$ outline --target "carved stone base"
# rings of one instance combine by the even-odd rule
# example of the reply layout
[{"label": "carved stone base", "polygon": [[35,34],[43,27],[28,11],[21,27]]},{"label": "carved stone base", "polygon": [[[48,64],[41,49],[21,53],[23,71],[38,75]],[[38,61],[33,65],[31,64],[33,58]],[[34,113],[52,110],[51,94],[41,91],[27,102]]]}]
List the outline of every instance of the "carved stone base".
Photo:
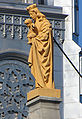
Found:
[{"label": "carved stone base", "polygon": [[35,98],[30,101],[29,100],[27,104],[29,109],[28,119],[60,119],[59,105],[61,101],[61,99],[59,98],[51,97],[43,96],[39,96]]},{"label": "carved stone base", "polygon": [[34,99],[36,97],[40,96],[44,96],[51,97],[60,98],[61,93],[60,89],[56,89],[42,88],[39,88],[35,89],[31,91],[27,94],[27,99],[28,101]]},{"label": "carved stone base", "polygon": [[41,88],[37,88],[39,89],[35,89],[31,91],[27,94],[28,103],[27,104],[29,109],[29,113],[28,118],[31,119],[60,119],[59,107],[60,101],[61,103],[60,94],[60,90],[58,89],[51,89]]}]

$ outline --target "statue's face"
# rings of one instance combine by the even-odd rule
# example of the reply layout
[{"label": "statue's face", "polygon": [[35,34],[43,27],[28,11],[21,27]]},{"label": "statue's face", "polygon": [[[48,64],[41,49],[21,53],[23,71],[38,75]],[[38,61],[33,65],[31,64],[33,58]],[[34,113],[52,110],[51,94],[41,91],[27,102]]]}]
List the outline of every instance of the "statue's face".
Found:
[{"label": "statue's face", "polygon": [[31,18],[34,20],[36,19],[37,15],[35,12],[29,12]]}]

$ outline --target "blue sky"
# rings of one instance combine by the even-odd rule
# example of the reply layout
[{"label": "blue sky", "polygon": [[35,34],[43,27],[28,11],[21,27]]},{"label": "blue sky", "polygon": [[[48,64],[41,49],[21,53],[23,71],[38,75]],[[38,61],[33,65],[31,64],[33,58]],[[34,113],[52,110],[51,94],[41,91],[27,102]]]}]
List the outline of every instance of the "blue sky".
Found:
[{"label": "blue sky", "polygon": [[79,43],[82,48],[82,0],[79,0]]}]

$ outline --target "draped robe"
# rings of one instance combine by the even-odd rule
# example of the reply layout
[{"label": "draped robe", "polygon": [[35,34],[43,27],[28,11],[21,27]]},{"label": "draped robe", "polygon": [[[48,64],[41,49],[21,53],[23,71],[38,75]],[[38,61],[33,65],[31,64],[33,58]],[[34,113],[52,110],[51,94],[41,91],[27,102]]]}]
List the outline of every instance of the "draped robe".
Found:
[{"label": "draped robe", "polygon": [[31,68],[31,72],[35,78],[36,84],[36,88],[54,88],[53,74],[52,70],[53,70],[52,53],[52,30],[51,25],[47,19],[45,18],[37,18],[35,22],[35,26],[37,27],[37,35],[33,38],[31,40],[31,45],[32,43],[31,47],[28,60],[29,64]]}]

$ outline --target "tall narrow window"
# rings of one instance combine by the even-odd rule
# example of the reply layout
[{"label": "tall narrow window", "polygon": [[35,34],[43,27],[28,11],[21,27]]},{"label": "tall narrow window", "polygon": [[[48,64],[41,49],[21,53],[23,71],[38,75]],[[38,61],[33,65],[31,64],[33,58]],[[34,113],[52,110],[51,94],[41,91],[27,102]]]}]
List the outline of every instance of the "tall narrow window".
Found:
[{"label": "tall narrow window", "polygon": [[[82,104],[82,78],[80,76],[80,86],[79,84],[80,88],[80,101]],[[82,50],[80,53],[80,72],[82,75]]]},{"label": "tall narrow window", "polygon": [[79,29],[79,0],[74,0],[74,8],[73,12],[74,10],[73,15],[73,20],[74,18],[73,23],[73,40],[77,43],[78,43]]},{"label": "tall narrow window", "polygon": [[79,17],[78,14],[79,16],[78,12],[79,12],[78,0],[75,0],[75,31],[78,35],[79,31],[79,29],[78,25],[79,21]]}]

